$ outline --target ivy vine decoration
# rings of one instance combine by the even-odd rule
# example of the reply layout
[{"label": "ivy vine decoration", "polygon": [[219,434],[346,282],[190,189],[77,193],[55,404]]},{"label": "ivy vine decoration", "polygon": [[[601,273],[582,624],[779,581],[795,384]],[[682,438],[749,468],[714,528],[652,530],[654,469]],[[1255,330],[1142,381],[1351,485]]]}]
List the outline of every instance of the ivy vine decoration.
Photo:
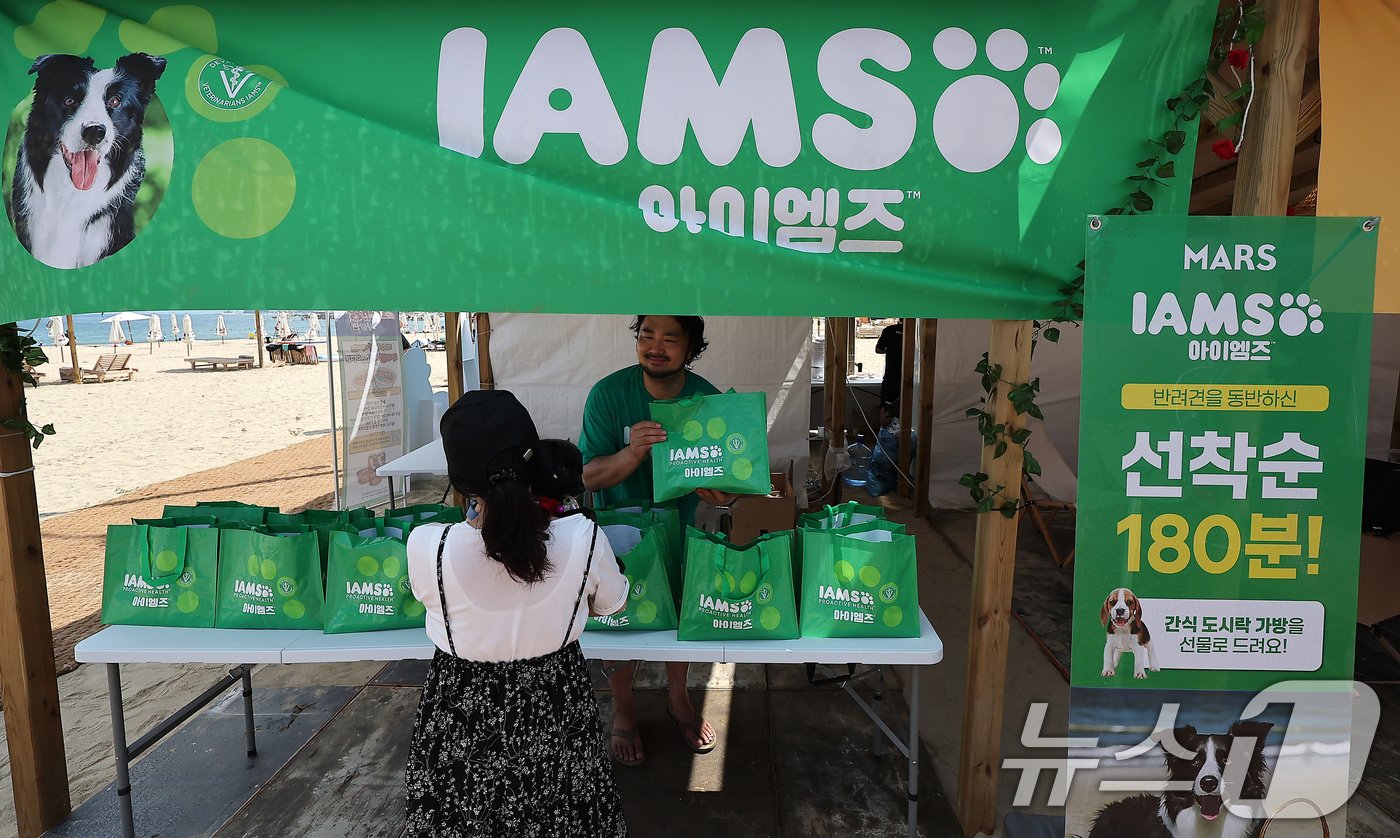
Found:
[{"label": "ivy vine decoration", "polygon": [[[1105,210],[1104,215],[1137,215],[1153,212],[1155,205],[1154,192],[1172,186],[1177,158],[1186,146],[1188,124],[1197,120],[1217,93],[1210,79],[1211,71],[1228,71],[1239,85],[1224,97],[1233,102],[1243,102],[1242,109],[1216,121],[1215,129],[1223,131],[1239,126],[1238,141],[1222,138],[1213,145],[1214,152],[1225,160],[1234,158],[1243,142],[1253,92],[1254,48],[1265,31],[1264,8],[1239,2],[1218,12],[1210,54],[1199,75],[1164,104],[1172,116],[1172,124],[1157,137],[1146,140],[1151,154],[1135,165],[1136,172],[1127,178],[1132,190],[1121,205]],[[986,352],[975,369],[980,376],[985,394],[979,407],[968,409],[964,415],[976,419],[984,447],[992,447],[994,459],[1004,456],[1014,444],[1020,449],[1025,474],[1041,475],[1040,465],[1026,448],[1032,432],[1025,428],[1011,432],[989,410],[1001,385],[1011,386],[1006,395],[1018,414],[1044,419],[1036,400],[1040,390],[1039,378],[1017,386],[1003,380],[1001,365],[991,364]],[[1057,342],[1065,325],[1079,327],[1084,315],[1083,301],[1085,261],[1079,262],[1074,277],[1059,289],[1060,296],[1049,319],[1033,321],[1032,356],[1040,340]],[[1009,519],[1029,503],[1006,498],[1004,485],[991,486],[986,472],[964,473],[958,483],[967,488],[979,514],[996,510]],[[1249,79],[1242,79],[1238,71],[1247,70]]]},{"label": "ivy vine decoration", "polygon": [[21,381],[20,417],[0,420],[0,426],[23,433],[34,449],[38,449],[45,438],[56,433],[54,426],[48,423],[39,428],[29,421],[26,401],[23,395],[23,385],[37,385],[37,379],[28,370],[48,363],[48,359],[43,349],[30,333],[21,334],[12,327],[0,329],[0,366],[19,377]]}]

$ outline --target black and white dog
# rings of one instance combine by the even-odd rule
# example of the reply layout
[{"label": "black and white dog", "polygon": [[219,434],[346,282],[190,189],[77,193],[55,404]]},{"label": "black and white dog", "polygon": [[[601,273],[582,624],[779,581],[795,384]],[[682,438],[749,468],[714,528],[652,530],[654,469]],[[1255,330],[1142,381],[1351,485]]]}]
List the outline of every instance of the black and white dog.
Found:
[{"label": "black and white dog", "polygon": [[21,244],[39,261],[56,268],[85,268],[120,249],[132,240],[134,203],[146,171],[141,132],[146,111],[167,61],[163,58],[135,52],[120,58],[112,69],[97,69],[92,58],[61,54],[39,56],[29,71],[36,76],[34,101],[20,147],[12,186],[12,221]]},{"label": "black and white dog", "polygon": [[[1226,734],[1199,734],[1192,725],[1177,727],[1171,735],[1175,742],[1162,742],[1170,786],[1161,795],[1141,794],[1111,803],[1099,812],[1088,838],[1255,838],[1262,821],[1237,815],[1225,808],[1227,803],[1258,802],[1266,796],[1269,770],[1263,751],[1265,739],[1273,723],[1243,721],[1234,723]],[[1237,739],[1253,740],[1239,744],[1238,753],[1230,753]]]}]

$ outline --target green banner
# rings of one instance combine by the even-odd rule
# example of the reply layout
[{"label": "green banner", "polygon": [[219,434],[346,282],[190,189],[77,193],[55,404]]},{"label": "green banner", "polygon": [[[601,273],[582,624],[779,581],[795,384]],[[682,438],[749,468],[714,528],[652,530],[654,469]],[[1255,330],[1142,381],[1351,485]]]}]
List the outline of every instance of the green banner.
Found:
[{"label": "green banner", "polygon": [[1269,815],[1300,820],[1289,834],[1318,834],[1317,812],[1327,813],[1332,835],[1346,832],[1347,777],[1357,778],[1371,740],[1364,706],[1354,718],[1353,690],[1361,502],[1378,224],[1361,218],[1093,218],[1089,221],[1071,686],[1070,726],[1080,741],[1068,753],[1082,768],[1066,803],[1066,835],[1141,834],[1254,835]]},{"label": "green banner", "polygon": [[[1123,203],[1135,165],[1170,122],[1162,102],[1198,75],[1216,7],[1205,0],[911,4],[617,2],[462,5],[415,0],[378,4],[287,3],[5,2],[0,7],[0,99],[11,108],[3,166],[5,200],[14,235],[0,235],[0,321],[69,312],[151,308],[445,309],[603,313],[656,309],[712,314],[855,315],[874,308],[907,316],[1030,317],[1046,315],[1082,256],[1081,218]],[[1187,189],[1160,190],[1158,212],[1185,212]],[[1175,169],[1189,173],[1195,138],[1189,135]]]},{"label": "green banner", "polygon": [[1072,681],[1073,685],[1257,691],[1287,677],[1352,678],[1376,233],[1375,224],[1352,218],[1110,218],[1092,220],[1088,248]]}]

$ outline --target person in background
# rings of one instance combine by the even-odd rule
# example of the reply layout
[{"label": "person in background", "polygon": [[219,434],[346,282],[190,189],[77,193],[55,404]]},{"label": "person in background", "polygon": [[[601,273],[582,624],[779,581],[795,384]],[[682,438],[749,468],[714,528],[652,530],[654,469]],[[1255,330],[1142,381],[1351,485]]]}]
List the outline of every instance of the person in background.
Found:
[{"label": "person in background", "polygon": [[626,836],[626,824],[607,754],[592,684],[578,641],[589,614],[611,614],[623,607],[629,590],[608,541],[593,522],[581,514],[553,518],[538,503],[531,489],[551,479],[535,455],[540,441],[530,416],[510,392],[500,390],[465,393],[442,417],[441,432],[451,486],[475,501],[476,517],[462,524],[418,527],[407,546],[409,579],[414,595],[425,605],[427,633],[436,648],[415,720],[406,776],[407,836],[441,838],[536,835],[587,838]]},{"label": "person in background", "polygon": [[[695,316],[638,315],[632,325],[637,363],[606,376],[594,385],[586,400],[580,445],[584,462],[583,478],[586,486],[607,506],[626,500],[650,499],[655,496],[649,457],[652,446],[666,439],[662,426],[650,419],[649,407],[652,401],[718,394],[718,388],[688,368],[707,349],[703,318]],[[645,760],[633,695],[634,663],[605,664],[613,697],[613,714],[609,748],[615,761],[626,766],[641,765]],[[668,682],[668,719],[679,729],[686,744],[694,753],[707,753],[715,747],[716,732],[695,710],[687,689],[688,663],[666,663]],[[683,527],[693,525],[699,500],[721,507],[734,500],[732,495],[701,489],[676,501]]]},{"label": "person in background", "polygon": [[885,368],[880,390],[880,399],[883,404],[896,403],[900,400],[903,347],[903,320],[882,329],[875,348],[876,353],[885,356]]}]

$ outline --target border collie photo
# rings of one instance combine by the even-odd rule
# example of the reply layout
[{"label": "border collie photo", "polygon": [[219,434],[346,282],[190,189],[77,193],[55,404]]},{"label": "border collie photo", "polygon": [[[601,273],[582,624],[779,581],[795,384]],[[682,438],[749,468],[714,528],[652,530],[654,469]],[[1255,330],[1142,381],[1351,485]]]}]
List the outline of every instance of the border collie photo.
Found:
[{"label": "border collie photo", "polygon": [[[1064,806],[1066,835],[1078,838],[1258,838],[1266,830],[1267,838],[1322,838],[1322,811],[1332,835],[1347,834],[1346,779],[1355,776],[1351,690],[1328,691],[1300,690],[1309,700],[1293,699],[1281,691],[1260,710],[1257,691],[1154,689],[1134,680],[1133,687],[1071,687],[1069,718],[1070,736],[1081,738],[1063,753],[1080,767],[1073,772]],[[1265,811],[1274,817],[1265,829]]]},{"label": "border collie photo", "polygon": [[[173,155],[168,119],[155,98],[156,83],[165,69],[165,59],[139,52],[121,56],[111,68],[98,68],[93,58],[62,54],[44,55],[36,59],[28,72],[36,76],[33,95],[13,114],[6,146],[7,208],[19,242],[37,259],[50,267],[72,269],[94,264],[130,243],[151,214],[164,192]],[[158,146],[156,166],[147,161],[151,145]],[[164,169],[151,189],[146,183],[157,168]]]},{"label": "border collie photo", "polygon": [[1241,801],[1260,801],[1266,796],[1269,768],[1264,753],[1266,737],[1273,725],[1269,722],[1237,721],[1225,733],[1201,733],[1192,725],[1182,725],[1157,737],[1164,756],[1169,786],[1162,794],[1140,794],[1110,803],[1098,812],[1088,838],[1207,838],[1254,838],[1263,822],[1230,812],[1226,804]]}]

